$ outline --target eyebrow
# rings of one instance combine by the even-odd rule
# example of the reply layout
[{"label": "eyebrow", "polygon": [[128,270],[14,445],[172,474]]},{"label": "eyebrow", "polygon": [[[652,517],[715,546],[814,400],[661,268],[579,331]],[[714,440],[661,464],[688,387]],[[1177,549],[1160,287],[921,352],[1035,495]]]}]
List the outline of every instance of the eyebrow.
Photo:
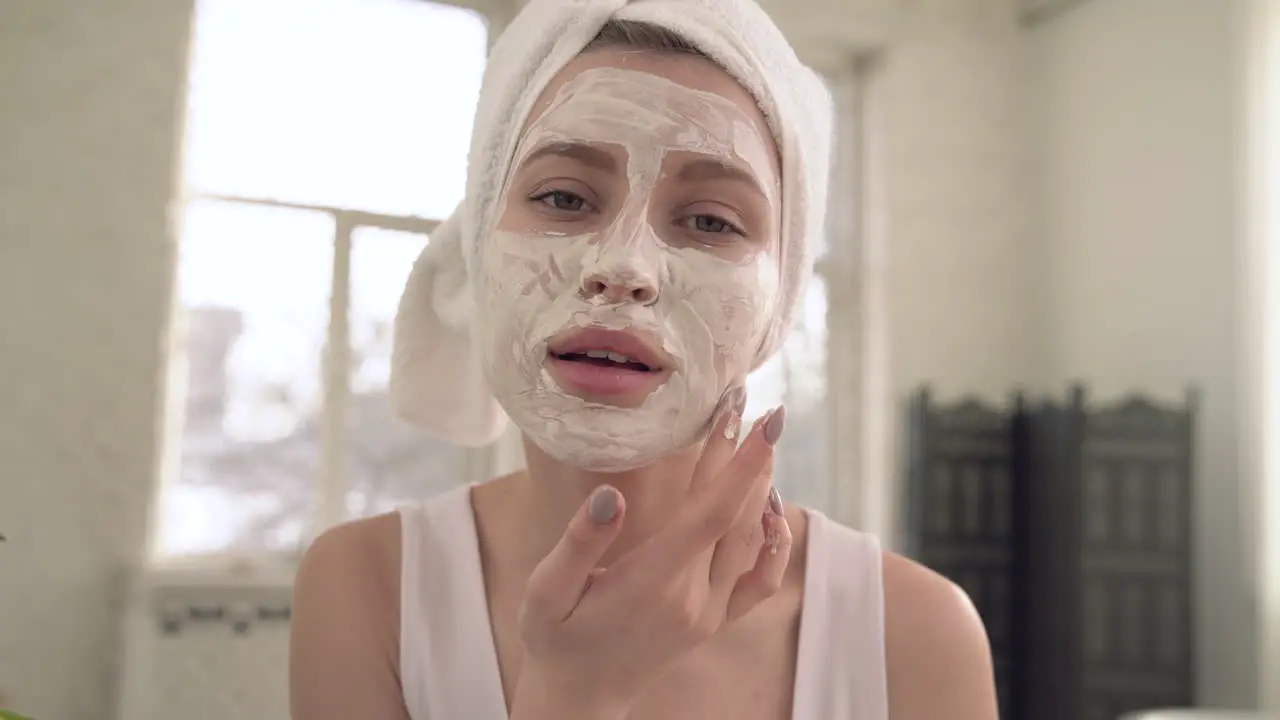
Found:
[{"label": "eyebrow", "polygon": [[591,145],[580,142],[555,142],[543,145],[529,154],[521,164],[526,166],[545,157],[565,157],[597,170],[605,172],[617,172],[618,164],[612,155]]},{"label": "eyebrow", "polygon": [[767,200],[771,198],[771,194],[767,193],[753,173],[735,164],[714,158],[705,157],[692,160],[683,166],[677,174],[677,180],[688,182],[695,182],[715,180],[727,180],[745,185]]}]

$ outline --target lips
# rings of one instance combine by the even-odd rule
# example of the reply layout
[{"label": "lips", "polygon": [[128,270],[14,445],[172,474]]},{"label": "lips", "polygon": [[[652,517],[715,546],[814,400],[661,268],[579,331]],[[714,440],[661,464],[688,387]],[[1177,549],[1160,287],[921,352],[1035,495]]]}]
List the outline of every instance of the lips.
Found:
[{"label": "lips", "polygon": [[668,369],[675,365],[671,359],[639,336],[625,332],[597,329],[586,329],[572,332],[565,337],[553,339],[548,345],[548,366],[557,382],[565,390],[584,398],[625,406],[635,406],[665,381]]},{"label": "lips", "polygon": [[640,337],[626,332],[598,329],[585,329],[573,332],[564,338],[553,339],[548,346],[548,352],[555,359],[640,372],[660,372],[670,366],[669,360]]},{"label": "lips", "polygon": [[572,362],[581,362],[606,367],[615,366],[622,369],[644,372],[652,372],[650,366],[637,360],[633,360],[627,356],[613,351],[597,350],[589,350],[582,353],[563,353],[554,355],[557,359]]}]

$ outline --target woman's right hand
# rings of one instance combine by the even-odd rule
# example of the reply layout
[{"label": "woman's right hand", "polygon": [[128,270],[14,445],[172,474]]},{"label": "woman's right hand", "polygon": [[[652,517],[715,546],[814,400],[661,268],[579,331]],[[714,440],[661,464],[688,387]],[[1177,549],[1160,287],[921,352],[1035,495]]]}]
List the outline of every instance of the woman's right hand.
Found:
[{"label": "woman's right hand", "polygon": [[773,448],[781,433],[786,411],[780,407],[757,422],[739,447],[734,438],[741,421],[742,400],[719,413],[695,470],[687,496],[664,528],[604,570],[597,564],[618,535],[626,516],[623,495],[609,485],[598,488],[574,516],[561,540],[531,574],[518,620],[526,653],[512,708],[512,719],[569,716],[577,718],[622,718],[643,689],[684,655],[779,590],[788,561],[792,538],[772,483]]}]

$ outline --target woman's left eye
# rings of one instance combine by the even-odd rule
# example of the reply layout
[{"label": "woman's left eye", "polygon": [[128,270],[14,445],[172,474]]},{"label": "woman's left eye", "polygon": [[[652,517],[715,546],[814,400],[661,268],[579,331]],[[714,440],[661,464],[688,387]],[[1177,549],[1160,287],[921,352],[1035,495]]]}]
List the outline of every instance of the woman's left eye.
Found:
[{"label": "woman's left eye", "polygon": [[718,234],[724,234],[728,233],[737,234],[742,234],[741,230],[723,218],[711,215],[694,215],[686,220],[692,230],[703,233]]}]

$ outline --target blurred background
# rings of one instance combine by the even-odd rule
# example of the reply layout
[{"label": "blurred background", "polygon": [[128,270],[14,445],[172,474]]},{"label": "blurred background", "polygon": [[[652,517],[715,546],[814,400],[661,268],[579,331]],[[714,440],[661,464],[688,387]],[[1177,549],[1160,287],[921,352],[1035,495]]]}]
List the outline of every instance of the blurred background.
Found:
[{"label": "blurred background", "polygon": [[[827,75],[841,113],[830,223],[802,320],[784,353],[752,377],[750,415],[785,400],[791,414],[777,481],[788,499],[813,506],[944,572],[967,589],[987,621],[997,661],[1004,718],[1111,720],[1139,707],[1194,706],[1280,710],[1280,418],[1280,304],[1266,281],[1280,272],[1280,156],[1280,3],[1275,0],[798,0],[766,3],[803,58]],[[395,419],[386,398],[392,315],[412,260],[462,195],[469,130],[489,44],[517,9],[519,0],[3,0],[0,13],[0,535],[0,704],[44,720],[285,718],[289,586],[298,551],[324,527],[519,466],[516,438],[465,452],[424,437]]]}]

